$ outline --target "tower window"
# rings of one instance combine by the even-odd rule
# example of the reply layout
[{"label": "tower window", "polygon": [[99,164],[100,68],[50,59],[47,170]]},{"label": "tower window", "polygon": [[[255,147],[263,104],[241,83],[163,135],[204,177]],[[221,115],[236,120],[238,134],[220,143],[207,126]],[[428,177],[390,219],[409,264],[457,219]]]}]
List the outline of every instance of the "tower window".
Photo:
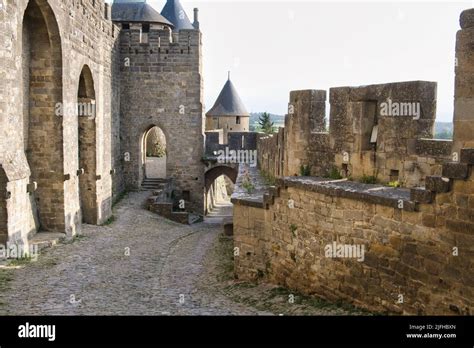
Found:
[{"label": "tower window", "polygon": [[241,120],[240,116],[237,116],[236,119],[236,124],[241,124]]},{"label": "tower window", "polygon": [[148,44],[148,37],[150,29],[150,25],[148,24],[143,24],[142,27],[140,35],[140,43],[144,44]]},{"label": "tower window", "polygon": [[125,30],[129,30],[130,28],[130,24],[128,23],[122,23],[122,29]]}]

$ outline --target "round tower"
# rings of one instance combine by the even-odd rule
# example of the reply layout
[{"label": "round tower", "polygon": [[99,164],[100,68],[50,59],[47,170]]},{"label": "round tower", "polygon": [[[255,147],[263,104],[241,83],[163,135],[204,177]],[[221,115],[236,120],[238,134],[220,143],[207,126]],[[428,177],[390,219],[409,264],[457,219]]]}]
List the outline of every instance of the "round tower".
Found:
[{"label": "round tower", "polygon": [[235,87],[230,78],[230,72],[228,78],[214,105],[206,114],[206,131],[223,129],[224,140],[228,138],[228,134],[234,132],[249,132],[250,116]]}]

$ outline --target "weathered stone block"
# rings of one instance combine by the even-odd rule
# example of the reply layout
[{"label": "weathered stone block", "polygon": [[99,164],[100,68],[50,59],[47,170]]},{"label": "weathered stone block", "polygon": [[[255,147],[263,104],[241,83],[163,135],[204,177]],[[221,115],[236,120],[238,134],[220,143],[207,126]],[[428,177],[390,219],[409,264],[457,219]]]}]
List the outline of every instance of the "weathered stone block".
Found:
[{"label": "weathered stone block", "polygon": [[451,231],[461,233],[474,233],[474,223],[462,221],[455,220],[453,215],[452,219],[447,219],[446,222],[446,227]]},{"label": "weathered stone block", "polygon": [[410,190],[410,199],[413,201],[421,203],[430,203],[433,201],[433,197],[434,197],[432,192],[421,188],[414,188]]},{"label": "weathered stone block", "polygon": [[467,28],[474,27],[474,9],[467,9],[461,13],[460,20],[460,24],[461,28],[465,29]]},{"label": "weathered stone block", "polygon": [[426,190],[427,190],[438,193],[445,193],[450,191],[451,187],[451,180],[448,178],[444,178],[440,176],[427,176],[425,182],[425,186]]},{"label": "weathered stone block", "polygon": [[428,227],[433,228],[436,226],[436,216],[432,214],[423,214],[422,218],[422,222],[424,226]]},{"label": "weathered stone block", "polygon": [[469,171],[469,168],[467,164],[461,163],[457,163],[451,162],[453,163],[447,163],[443,165],[442,174],[445,177],[453,179],[467,179]]},{"label": "weathered stone block", "polygon": [[465,149],[461,149],[460,162],[464,164],[473,165],[474,165],[474,148],[463,148]]}]

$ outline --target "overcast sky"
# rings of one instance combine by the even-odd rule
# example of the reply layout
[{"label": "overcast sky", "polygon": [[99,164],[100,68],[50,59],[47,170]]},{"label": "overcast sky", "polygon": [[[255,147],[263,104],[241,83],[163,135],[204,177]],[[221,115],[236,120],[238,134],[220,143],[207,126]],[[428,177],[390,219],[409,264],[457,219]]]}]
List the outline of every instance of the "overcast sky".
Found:
[{"label": "overcast sky", "polygon": [[[299,89],[327,89],[340,86],[353,86],[411,80],[438,81],[438,121],[451,121],[453,110],[455,42],[456,33],[459,28],[459,15],[463,9],[474,7],[474,1],[440,1],[400,2],[282,1],[196,1],[180,0],[192,22],[194,6],[200,8],[200,19],[204,48],[204,76],[206,112],[212,106],[227,78],[227,71],[231,69],[232,79],[249,111],[254,112],[266,111],[278,114],[286,114],[289,91]],[[148,0],[160,12],[166,0]]]}]

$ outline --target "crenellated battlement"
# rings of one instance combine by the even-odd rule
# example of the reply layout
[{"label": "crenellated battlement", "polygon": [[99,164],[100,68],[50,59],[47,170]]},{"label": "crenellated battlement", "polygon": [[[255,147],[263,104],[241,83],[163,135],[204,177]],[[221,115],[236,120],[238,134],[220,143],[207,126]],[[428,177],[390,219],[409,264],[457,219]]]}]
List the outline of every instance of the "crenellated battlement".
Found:
[{"label": "crenellated battlement", "polygon": [[[356,87],[345,87],[331,88],[329,93],[330,109],[329,128],[326,132],[326,91],[293,91],[290,95],[289,112],[285,120],[285,128],[280,130],[279,134],[260,140],[259,145],[260,162],[264,169],[278,176],[301,175],[301,168],[305,167],[314,176],[350,178],[357,180],[370,178],[384,183],[395,182],[405,187],[416,187],[424,184],[425,177],[429,175],[441,175],[442,163],[451,158],[452,141],[433,139],[436,110],[436,82],[413,81]],[[278,159],[272,152],[275,147],[283,149]],[[279,166],[276,162],[284,162],[284,168],[278,170]]]},{"label": "crenellated battlement", "polygon": [[172,31],[170,27],[157,24],[151,24],[144,29],[144,24],[131,24],[124,29],[121,29],[120,36],[120,41],[121,53],[126,51],[140,53],[140,52],[155,53],[177,54],[181,55],[186,54],[195,54],[200,52],[202,36],[199,30],[181,30],[177,33]]}]

